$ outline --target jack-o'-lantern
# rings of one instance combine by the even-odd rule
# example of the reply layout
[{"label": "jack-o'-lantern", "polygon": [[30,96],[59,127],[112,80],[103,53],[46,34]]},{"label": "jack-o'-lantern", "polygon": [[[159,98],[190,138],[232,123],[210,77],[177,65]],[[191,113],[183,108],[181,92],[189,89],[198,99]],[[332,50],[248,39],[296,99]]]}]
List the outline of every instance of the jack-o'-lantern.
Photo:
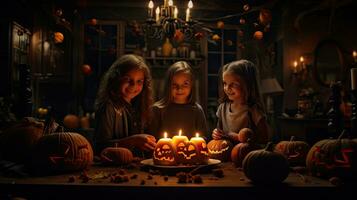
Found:
[{"label": "jack-o'-lantern", "polygon": [[179,142],[176,147],[176,151],[177,159],[178,163],[183,164],[194,164],[199,163],[199,157],[197,152],[196,147],[192,142]]},{"label": "jack-o'-lantern", "polygon": [[[160,139],[155,148],[153,155],[153,160],[155,165],[168,165],[168,166],[172,165],[176,165],[175,151],[173,146],[171,142],[162,142],[163,139]],[[172,139],[166,138],[164,138],[170,140]]]},{"label": "jack-o'-lantern", "polygon": [[339,177],[343,179],[357,179],[357,145],[356,141],[349,139],[343,137],[344,133],[342,133],[338,139],[326,139],[319,141],[315,144],[312,147],[308,153],[306,159],[306,165],[311,175],[316,176],[327,178],[334,177],[334,176]]},{"label": "jack-o'-lantern", "polygon": [[205,142],[198,143],[196,144],[193,142],[195,144],[196,150],[198,154],[199,159],[198,157],[197,161],[198,163],[196,164],[203,164],[208,162],[209,156],[208,150],[207,146]]},{"label": "jack-o'-lantern", "polygon": [[242,165],[243,171],[247,178],[249,178],[252,182],[262,184],[260,183],[267,184],[276,183],[280,183],[286,179],[289,173],[289,166],[288,161],[285,156],[280,153],[273,152],[273,145],[270,141],[267,145],[265,149],[255,150],[247,154],[243,161]]},{"label": "jack-o'-lantern", "polygon": [[33,169],[35,173],[52,173],[72,171],[81,170],[85,169],[92,164],[93,160],[93,151],[91,145],[85,137],[77,133],[69,132],[63,132],[59,133],[55,133],[47,135],[41,137],[37,144],[35,148],[33,162]]},{"label": "jack-o'-lantern", "polygon": [[307,154],[309,150],[309,146],[306,142],[302,141],[294,141],[294,136],[292,136],[290,140],[291,141],[282,141],[278,143],[275,147],[275,152],[277,152],[281,153],[286,156],[291,166],[301,165],[305,165],[306,157]]},{"label": "jack-o'-lantern", "polygon": [[19,163],[25,163],[30,161],[32,152],[34,147],[43,134],[44,128],[44,124],[35,120],[34,118],[26,117],[22,121],[6,130],[0,134],[0,152],[2,159],[11,161]]},{"label": "jack-o'-lantern", "polygon": [[227,161],[229,160],[231,152],[233,145],[230,141],[226,140],[211,140],[207,145],[208,150],[210,159],[211,158],[221,160],[222,162]]}]

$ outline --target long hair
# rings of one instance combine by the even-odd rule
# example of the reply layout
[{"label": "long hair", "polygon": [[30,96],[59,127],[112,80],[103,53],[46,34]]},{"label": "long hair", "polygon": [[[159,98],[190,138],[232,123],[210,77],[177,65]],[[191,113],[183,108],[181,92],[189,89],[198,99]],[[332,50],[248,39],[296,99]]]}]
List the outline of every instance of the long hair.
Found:
[{"label": "long hair", "polygon": [[174,64],[170,66],[166,73],[164,84],[163,98],[156,102],[155,105],[161,108],[168,106],[170,102],[172,102],[171,90],[171,86],[173,78],[176,74],[181,73],[185,73],[190,75],[191,79],[191,90],[188,103],[193,104],[196,102],[195,93],[195,82],[194,74],[192,69],[188,63],[184,61],[179,61],[174,63]]},{"label": "long hair", "polygon": [[220,77],[219,96],[220,96],[219,101],[221,103],[230,101],[227,95],[225,94],[223,84],[223,73],[228,72],[238,76],[244,81],[245,88],[243,88],[247,104],[250,106],[256,105],[259,110],[265,111],[259,84],[260,77],[259,76],[259,71],[253,63],[247,60],[237,60],[239,61],[234,61],[224,65],[220,73]]},{"label": "long hair", "polygon": [[149,121],[151,116],[151,107],[153,102],[152,95],[152,80],[150,70],[142,57],[132,54],[122,56],[115,61],[104,75],[100,84],[95,104],[96,109],[98,109],[105,104],[110,100],[116,103],[121,108],[124,106],[122,97],[118,92],[120,87],[122,83],[121,78],[126,75],[129,71],[134,70],[142,70],[144,73],[144,81],[143,88],[140,94],[136,96],[132,101],[138,103],[141,119],[143,124]]}]

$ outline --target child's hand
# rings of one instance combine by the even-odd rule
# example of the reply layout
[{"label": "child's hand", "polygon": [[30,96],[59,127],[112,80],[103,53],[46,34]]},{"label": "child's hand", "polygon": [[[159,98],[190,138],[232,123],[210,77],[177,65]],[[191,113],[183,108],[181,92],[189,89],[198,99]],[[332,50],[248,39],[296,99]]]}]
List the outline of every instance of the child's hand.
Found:
[{"label": "child's hand", "polygon": [[225,135],[222,130],[216,128],[216,129],[213,130],[212,134],[212,138],[215,140],[223,139],[225,136]]},{"label": "child's hand", "polygon": [[150,151],[154,150],[154,149],[156,145],[156,140],[154,136],[147,134],[138,134],[133,136],[134,138],[134,146],[140,149],[141,150],[146,151]]}]

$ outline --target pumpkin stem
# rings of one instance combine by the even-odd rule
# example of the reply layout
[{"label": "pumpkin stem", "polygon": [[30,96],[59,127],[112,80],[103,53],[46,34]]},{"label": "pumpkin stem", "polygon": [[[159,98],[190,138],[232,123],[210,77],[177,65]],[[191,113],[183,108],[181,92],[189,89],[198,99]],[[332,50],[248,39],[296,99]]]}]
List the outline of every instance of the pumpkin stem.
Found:
[{"label": "pumpkin stem", "polygon": [[290,141],[291,142],[295,140],[295,136],[291,136]]},{"label": "pumpkin stem", "polygon": [[339,134],[338,140],[341,140],[345,134],[346,130],[345,128],[340,135]]},{"label": "pumpkin stem", "polygon": [[265,148],[264,150],[267,151],[273,151],[273,143],[272,142],[268,142],[268,143]]}]

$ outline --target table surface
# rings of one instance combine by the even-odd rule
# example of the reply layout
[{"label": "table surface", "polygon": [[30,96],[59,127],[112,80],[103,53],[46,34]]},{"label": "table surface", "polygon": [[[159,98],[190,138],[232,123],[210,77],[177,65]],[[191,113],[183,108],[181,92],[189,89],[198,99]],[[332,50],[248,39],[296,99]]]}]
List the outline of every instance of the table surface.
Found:
[{"label": "table surface", "polygon": [[[252,197],[256,195],[268,194],[272,195],[282,191],[294,194],[304,194],[314,192],[318,197],[322,194],[329,196],[336,192],[336,187],[326,180],[300,174],[295,172],[291,172],[286,180],[281,185],[273,185],[256,186],[244,175],[243,171],[236,167],[230,162],[222,163],[212,169],[206,169],[202,168],[194,172],[202,178],[202,183],[178,183],[178,178],[174,175],[176,171],[167,172],[169,175],[162,174],[162,172],[137,164],[125,168],[117,167],[107,167],[98,165],[94,165],[84,172],[88,180],[81,177],[82,172],[78,172],[47,176],[14,178],[12,177],[0,177],[0,189],[8,194],[18,194],[28,196],[45,195],[49,198],[58,197],[63,197],[70,194],[93,197],[97,195],[109,195],[122,194],[126,193],[132,196],[146,196],[162,194],[174,195],[177,199],[180,195],[192,193],[197,194],[204,192],[205,196],[211,196],[215,194],[229,193]],[[128,181],[115,183],[111,179],[116,176],[120,179],[120,175],[127,176]],[[213,171],[221,171],[225,174],[222,178],[217,177]]]}]

